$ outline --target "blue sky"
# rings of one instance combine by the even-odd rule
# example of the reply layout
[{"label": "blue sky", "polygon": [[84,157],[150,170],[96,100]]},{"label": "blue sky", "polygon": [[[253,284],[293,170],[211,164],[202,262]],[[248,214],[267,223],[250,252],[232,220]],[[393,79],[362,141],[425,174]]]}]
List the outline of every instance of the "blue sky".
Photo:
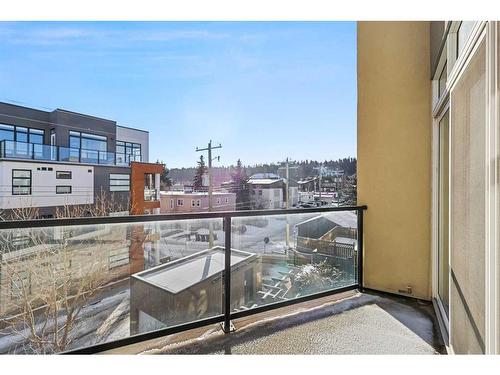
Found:
[{"label": "blue sky", "polygon": [[200,156],[195,151],[196,146],[205,146],[210,138],[224,147],[214,155],[221,155],[221,165],[234,164],[239,157],[246,164],[277,161],[287,158],[324,160],[356,155],[356,27],[354,22],[17,22],[0,22],[0,101],[8,101],[47,110],[61,108],[116,120],[118,124],[146,129],[150,131],[150,160],[163,159],[169,167],[192,166]]}]

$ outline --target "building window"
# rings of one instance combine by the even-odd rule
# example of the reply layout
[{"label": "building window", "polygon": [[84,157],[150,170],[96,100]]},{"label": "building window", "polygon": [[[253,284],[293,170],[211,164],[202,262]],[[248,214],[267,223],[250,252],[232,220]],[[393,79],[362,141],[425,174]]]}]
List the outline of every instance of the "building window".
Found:
[{"label": "building window", "polygon": [[201,206],[201,201],[202,200],[198,199],[196,201],[196,206],[199,207]]},{"label": "building window", "polygon": [[40,129],[23,127],[16,126],[4,124],[0,124],[0,141],[5,140],[29,143],[43,144],[44,134],[44,130]]},{"label": "building window", "polygon": [[172,199],[170,199],[170,208],[173,209],[174,207],[174,200]]},{"label": "building window", "polygon": [[195,201],[193,198],[191,201],[191,206],[194,207],[195,207]]},{"label": "building window", "polygon": [[110,174],[109,176],[110,180],[109,189],[111,192],[116,191],[130,191],[130,175],[128,174]]},{"label": "building window", "polygon": [[128,165],[131,161],[135,161],[140,162],[141,160],[141,144],[129,142],[121,141],[116,140],[116,159],[118,164],[124,164]]},{"label": "building window", "polygon": [[463,50],[466,43],[473,29],[475,22],[476,21],[462,21],[457,32],[457,53],[456,57],[458,58],[460,54]]},{"label": "building window", "polygon": [[30,195],[32,190],[31,181],[31,170],[26,170],[12,169],[12,195]]},{"label": "building window", "polygon": [[183,206],[184,204],[184,200],[182,199],[177,199],[177,206]]},{"label": "building window", "polygon": [[70,136],[69,140],[70,148],[75,148],[79,149],[106,152],[107,150],[107,137],[86,133],[70,131]]},{"label": "building window", "polygon": [[220,204],[221,202],[220,198],[217,198],[216,200],[216,204]]},{"label": "building window", "polygon": [[225,203],[229,203],[229,200],[227,196],[225,199]]},{"label": "building window", "polygon": [[262,196],[263,195],[263,191],[261,190],[259,190],[258,193],[259,196]]},{"label": "building window", "polygon": [[56,171],[56,179],[71,179],[72,177],[72,172],[70,171]]},{"label": "building window", "polygon": [[29,143],[38,144],[43,144],[44,142],[44,130],[30,128],[29,131]]},{"label": "building window", "polygon": [[69,185],[57,185],[56,188],[56,194],[71,194],[72,192],[72,187]]}]

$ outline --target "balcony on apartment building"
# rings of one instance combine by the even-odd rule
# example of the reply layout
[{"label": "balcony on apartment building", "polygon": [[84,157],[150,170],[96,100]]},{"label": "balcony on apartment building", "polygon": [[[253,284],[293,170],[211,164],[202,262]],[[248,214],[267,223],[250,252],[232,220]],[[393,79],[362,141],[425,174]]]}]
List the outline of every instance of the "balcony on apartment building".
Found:
[{"label": "balcony on apartment building", "polygon": [[24,159],[40,161],[55,161],[67,163],[72,163],[93,164],[111,166],[129,166],[132,161],[141,162],[141,154],[114,153],[96,150],[91,150],[80,148],[75,148],[34,143],[6,140],[0,142],[0,158],[5,159]]},{"label": "balcony on apartment building", "polygon": [[[0,353],[98,353],[230,353],[274,354],[393,353],[421,354],[443,352],[444,348],[431,303],[414,298],[386,295],[363,288],[363,239],[365,206],[284,210],[216,212],[183,214],[61,219],[0,223],[0,261],[2,297],[0,301]],[[55,338],[53,333],[67,330],[67,336]]]}]

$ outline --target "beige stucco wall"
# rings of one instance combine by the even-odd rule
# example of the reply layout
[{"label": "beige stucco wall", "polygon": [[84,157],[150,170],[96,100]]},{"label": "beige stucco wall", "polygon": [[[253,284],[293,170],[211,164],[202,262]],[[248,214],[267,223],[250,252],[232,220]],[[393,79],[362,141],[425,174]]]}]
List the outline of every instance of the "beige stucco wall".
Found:
[{"label": "beige stucco wall", "polygon": [[394,292],[412,287],[414,296],[421,298],[430,298],[431,292],[431,95],[430,66],[430,26],[428,22],[358,22],[357,32],[358,66],[358,203],[367,205],[364,230],[365,235],[364,280],[367,287]]}]

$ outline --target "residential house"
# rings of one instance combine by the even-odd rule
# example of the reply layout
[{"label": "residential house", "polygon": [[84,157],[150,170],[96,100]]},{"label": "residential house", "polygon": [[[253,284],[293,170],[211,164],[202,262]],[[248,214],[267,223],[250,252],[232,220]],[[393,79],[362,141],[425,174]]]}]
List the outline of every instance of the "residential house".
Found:
[{"label": "residential house", "polygon": [[281,209],[285,207],[284,200],[285,181],[277,175],[272,173],[260,173],[252,175],[248,180],[247,183],[249,187],[250,201],[252,209]]},{"label": "residential house", "polygon": [[[192,191],[162,191],[160,194],[160,212],[165,214],[178,213],[205,212],[209,210],[209,199],[208,192]],[[236,194],[234,193],[217,191],[212,193],[212,211],[234,211],[236,208]]]}]

